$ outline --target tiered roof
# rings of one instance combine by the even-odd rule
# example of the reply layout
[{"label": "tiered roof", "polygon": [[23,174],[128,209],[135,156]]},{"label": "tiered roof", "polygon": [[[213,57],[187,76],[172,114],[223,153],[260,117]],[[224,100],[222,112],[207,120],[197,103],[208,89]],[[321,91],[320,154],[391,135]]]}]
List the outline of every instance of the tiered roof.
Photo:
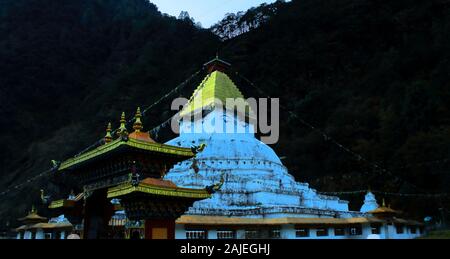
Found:
[{"label": "tiered roof", "polygon": [[155,142],[150,136],[149,132],[143,132],[140,109],[138,108],[135,116],[134,131],[129,134],[126,128],[125,114],[122,113],[120,122],[120,126],[116,132],[118,137],[114,140],[111,131],[111,124],[109,123],[107,127],[106,134],[104,138],[104,144],[92,150],[75,157],[69,159],[61,163],[59,167],[59,171],[67,169],[72,169],[91,161],[102,158],[102,157],[112,153],[126,151],[138,150],[155,153],[165,154],[171,156],[179,157],[182,159],[187,159],[193,157],[194,155],[191,148],[186,148],[168,145]]},{"label": "tiered roof", "polygon": [[183,198],[190,198],[201,199],[210,198],[211,194],[207,190],[203,189],[198,189],[184,188],[178,187],[171,181],[152,178],[146,178],[140,182],[136,186],[130,183],[126,183],[115,187],[109,188],[107,196],[109,198],[118,198],[129,194],[136,193],[142,193],[151,195],[166,196],[173,196]]},{"label": "tiered roof", "polygon": [[32,208],[28,215],[24,217],[17,219],[20,221],[24,222],[25,224],[32,223],[43,222],[47,221],[47,218],[39,215],[38,214],[36,209],[35,206],[32,206]]}]

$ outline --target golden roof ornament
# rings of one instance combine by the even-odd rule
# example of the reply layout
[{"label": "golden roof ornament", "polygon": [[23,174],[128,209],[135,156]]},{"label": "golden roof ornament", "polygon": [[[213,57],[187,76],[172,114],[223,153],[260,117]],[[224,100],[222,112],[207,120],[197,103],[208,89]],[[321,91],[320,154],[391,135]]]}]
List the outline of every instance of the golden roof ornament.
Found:
[{"label": "golden roof ornament", "polygon": [[105,137],[104,138],[105,144],[110,143],[112,140],[111,130],[112,126],[111,128],[111,123],[109,122],[107,126],[106,133]]},{"label": "golden roof ornament", "polygon": [[128,136],[128,132],[126,128],[126,123],[125,112],[122,112],[120,122],[120,126],[117,132],[117,133],[120,137],[127,136]]},{"label": "golden roof ornament", "polygon": [[385,200],[383,197],[382,202],[382,207],[386,207]]},{"label": "golden roof ornament", "polygon": [[32,207],[30,213],[30,214],[37,213],[37,211],[35,205],[32,205]]},{"label": "golden roof ornament", "polygon": [[141,132],[141,131],[143,128],[141,119],[142,115],[140,109],[140,107],[138,107],[135,115],[135,121],[133,125],[133,128],[135,132]]}]

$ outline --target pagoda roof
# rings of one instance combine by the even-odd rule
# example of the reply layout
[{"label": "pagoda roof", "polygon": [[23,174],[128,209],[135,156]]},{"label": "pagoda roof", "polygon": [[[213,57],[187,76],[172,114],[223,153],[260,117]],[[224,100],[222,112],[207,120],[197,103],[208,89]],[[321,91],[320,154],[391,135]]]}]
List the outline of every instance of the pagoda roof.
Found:
[{"label": "pagoda roof", "polygon": [[381,206],[383,207],[379,207],[374,210],[368,212],[368,213],[375,214],[399,214],[402,212],[393,209],[389,207]]},{"label": "pagoda roof", "polygon": [[28,222],[33,221],[45,221],[48,219],[45,217],[43,217],[37,214],[38,213],[34,210],[32,210],[27,216],[17,219],[20,221]]},{"label": "pagoda roof", "polygon": [[180,113],[180,117],[188,116],[197,112],[201,112],[203,110],[211,110],[217,105],[217,101],[220,101],[225,106],[227,98],[235,99],[240,98],[244,100],[246,108],[246,116],[254,117],[250,106],[245,100],[244,96],[231,79],[224,73],[220,71],[216,70],[207,75],[196,89],[186,105],[185,106]]},{"label": "pagoda roof", "polygon": [[127,183],[113,187],[108,189],[107,198],[117,198],[134,193],[141,193],[153,195],[164,196],[170,196],[184,198],[188,198],[201,199],[210,198],[211,194],[207,190],[203,189],[198,189],[184,188],[178,187],[171,181],[152,178],[146,178],[140,182],[136,185],[132,185],[131,183]]},{"label": "pagoda roof", "polygon": [[154,142],[150,142],[137,139],[133,138],[119,138],[111,142],[98,147],[95,149],[82,154],[81,155],[67,160],[61,163],[58,170],[60,171],[62,170],[74,168],[80,165],[93,160],[104,156],[111,153],[118,152],[125,150],[138,150],[169,155],[187,159],[193,157],[194,154],[190,148],[186,148],[168,145]]},{"label": "pagoda roof", "polygon": [[72,224],[68,222],[51,223],[41,222],[43,223],[38,223],[31,225],[23,225],[15,229],[15,231],[22,231],[30,229],[61,229],[72,228],[73,226]]},{"label": "pagoda roof", "polygon": [[70,228],[74,226],[71,223],[67,222],[60,222],[58,223],[38,223],[28,227],[30,229],[39,229],[37,228],[45,229],[62,228]]}]

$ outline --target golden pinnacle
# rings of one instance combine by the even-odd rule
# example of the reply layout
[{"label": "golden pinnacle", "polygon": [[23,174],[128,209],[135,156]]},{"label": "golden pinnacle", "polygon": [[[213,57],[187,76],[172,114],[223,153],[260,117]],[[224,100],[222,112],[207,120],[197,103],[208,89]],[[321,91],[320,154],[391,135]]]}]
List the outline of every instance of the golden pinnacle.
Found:
[{"label": "golden pinnacle", "polygon": [[106,136],[105,134],[104,140],[106,144],[111,142],[112,140],[111,129],[112,131],[112,129],[110,121],[107,126],[106,132]]},{"label": "golden pinnacle", "polygon": [[138,107],[135,115],[135,121],[133,125],[133,130],[134,128],[135,132],[140,132],[142,129],[143,128],[141,119],[142,115],[140,109],[140,107]]}]

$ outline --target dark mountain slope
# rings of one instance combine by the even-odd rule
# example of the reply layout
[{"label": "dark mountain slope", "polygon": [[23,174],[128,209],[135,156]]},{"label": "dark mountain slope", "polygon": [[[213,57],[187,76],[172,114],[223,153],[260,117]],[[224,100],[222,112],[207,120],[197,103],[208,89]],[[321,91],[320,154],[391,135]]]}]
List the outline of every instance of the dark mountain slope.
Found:
[{"label": "dark mountain slope", "polygon": [[[116,127],[122,109],[130,116],[137,106],[148,106],[192,74],[221,47],[220,56],[232,63],[233,67],[301,117],[325,131],[340,143],[389,170],[391,174],[377,170],[332,144],[330,140],[304,126],[286,112],[281,112],[280,141],[274,147],[295,177],[322,191],[354,190],[368,188],[392,192],[419,193],[449,192],[449,162],[416,165],[421,162],[450,158],[449,84],[450,66],[449,58],[450,22],[449,1],[414,1],[304,0],[276,4],[276,10],[253,9],[253,14],[245,16],[249,24],[257,24],[248,32],[222,43],[211,32],[197,28],[188,20],[181,21],[161,15],[154,6],[143,0],[86,0],[72,1],[0,0],[0,140],[4,148],[0,150],[0,189],[23,182],[50,166],[49,159],[64,160],[103,136],[106,123],[111,120]],[[0,211],[1,227],[7,219],[22,215],[38,197],[39,189],[44,188],[54,196],[59,191],[48,176],[35,183],[1,198]],[[408,198],[387,196],[387,200],[412,215],[437,214],[437,208],[448,205],[448,199]],[[169,103],[164,103],[145,116],[144,125],[148,130],[170,117]],[[237,76],[232,76],[247,97],[264,97]],[[188,96],[202,77],[197,76],[179,95]],[[363,196],[343,196],[352,200],[355,210]],[[251,16],[264,19],[259,22],[251,22]]]},{"label": "dark mountain slope", "polygon": [[[206,30],[197,28],[190,21],[181,21],[161,15],[155,6],[144,0],[84,0],[76,1],[28,0],[0,1],[0,125],[1,131],[0,138],[3,148],[0,153],[1,190],[22,182],[50,167],[50,159],[64,160],[102,137],[107,122],[111,121],[116,127],[122,110],[130,117],[137,107],[149,105],[197,70],[201,64],[215,54],[218,38]],[[50,177],[42,177],[39,181],[19,191],[1,198],[0,219],[11,214],[15,217],[29,209],[32,199],[37,200],[40,187],[56,195],[57,188],[50,184]],[[160,124],[167,115],[155,111],[143,120],[147,129]]]},{"label": "dark mountain slope", "polygon": [[[449,166],[450,150],[450,84],[450,44],[450,1],[415,1],[299,0],[277,5],[275,14],[262,20],[259,27],[225,42],[221,53],[231,61],[239,72],[249,78],[272,96],[279,97],[281,103],[307,121],[319,127],[340,143],[391,172],[383,172],[347,153],[319,134],[302,125],[299,121],[282,112],[281,139],[275,147],[279,154],[287,156],[285,163],[297,179],[307,181],[322,191],[355,190],[369,188],[394,192],[417,193],[431,193],[448,192],[450,188]],[[394,198],[388,195],[387,200],[397,206],[417,215],[433,212],[436,207],[442,206],[440,199]],[[356,206],[363,199],[362,195],[344,197],[355,201]],[[259,94],[253,89],[247,87],[247,96]],[[440,160],[440,163],[416,164],[421,162]]]}]

